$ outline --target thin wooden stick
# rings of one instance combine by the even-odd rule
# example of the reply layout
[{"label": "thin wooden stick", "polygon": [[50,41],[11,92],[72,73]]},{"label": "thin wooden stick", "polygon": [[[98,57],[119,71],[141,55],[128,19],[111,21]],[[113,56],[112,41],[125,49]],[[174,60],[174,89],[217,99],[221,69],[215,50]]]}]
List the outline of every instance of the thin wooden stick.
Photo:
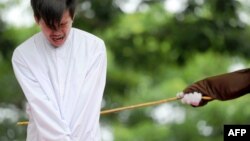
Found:
[{"label": "thin wooden stick", "polygon": [[149,106],[156,105],[163,103],[164,103],[177,100],[179,98],[175,97],[173,98],[166,99],[150,102],[144,103],[133,105],[123,107],[117,108],[112,109],[108,110],[101,111],[101,115],[103,115],[116,112],[127,110],[132,109],[143,107]]},{"label": "thin wooden stick", "polygon": [[[123,107],[117,108],[106,110],[101,111],[100,113],[101,115],[105,115],[108,114],[122,111],[126,110],[139,108],[144,107],[156,105],[169,102],[174,101],[179,99],[181,98],[175,97],[171,98],[170,98],[156,101],[143,103],[138,104],[134,105],[127,106]],[[22,122],[18,122],[17,125],[28,125],[28,121],[24,121]],[[202,99],[207,100],[212,100],[212,98],[211,97],[203,96]]]},{"label": "thin wooden stick", "polygon": [[24,126],[29,124],[29,122],[27,121],[20,121],[22,122],[17,122],[17,125]]}]

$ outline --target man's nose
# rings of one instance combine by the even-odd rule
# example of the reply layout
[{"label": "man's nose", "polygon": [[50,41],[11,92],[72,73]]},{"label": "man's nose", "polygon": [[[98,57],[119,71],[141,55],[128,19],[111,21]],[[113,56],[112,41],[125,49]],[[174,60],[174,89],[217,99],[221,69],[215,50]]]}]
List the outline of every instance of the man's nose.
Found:
[{"label": "man's nose", "polygon": [[61,33],[61,28],[59,27],[54,28],[56,29],[52,29],[53,34],[61,34],[62,32]]}]

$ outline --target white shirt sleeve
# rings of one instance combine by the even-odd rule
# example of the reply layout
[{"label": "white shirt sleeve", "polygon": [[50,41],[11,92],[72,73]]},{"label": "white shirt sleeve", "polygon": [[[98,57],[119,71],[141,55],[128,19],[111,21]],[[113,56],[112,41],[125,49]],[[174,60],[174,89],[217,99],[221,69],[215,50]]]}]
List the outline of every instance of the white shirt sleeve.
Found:
[{"label": "white shirt sleeve", "polygon": [[66,122],[61,118],[59,110],[52,104],[51,100],[52,99],[47,96],[48,95],[45,90],[41,87],[37,80],[31,72],[29,67],[25,64],[25,62],[22,58],[21,54],[16,50],[13,55],[12,62],[15,75],[27,99],[30,106],[32,118],[33,116],[34,123],[37,128],[38,132],[39,140],[54,141],[71,141],[70,136],[71,133],[68,127]]},{"label": "white shirt sleeve", "polygon": [[[84,103],[88,103],[83,109],[79,109],[79,111],[83,111],[78,117],[75,121],[75,125],[72,129],[73,135],[81,138],[81,140],[91,140],[95,141],[99,140],[100,136],[99,126],[99,122],[101,103],[103,95],[103,93],[106,81],[106,77],[107,61],[106,55],[105,46],[103,42],[99,42],[98,47],[102,49],[98,51],[98,53],[92,53],[95,54],[91,57],[90,62],[88,66],[88,70],[86,74],[86,77],[84,81],[85,82],[82,86],[82,91],[80,92],[84,95],[87,95],[85,102],[81,102]],[[96,50],[93,50],[93,52],[96,52]],[[78,126],[80,125],[86,125],[84,126]]]}]

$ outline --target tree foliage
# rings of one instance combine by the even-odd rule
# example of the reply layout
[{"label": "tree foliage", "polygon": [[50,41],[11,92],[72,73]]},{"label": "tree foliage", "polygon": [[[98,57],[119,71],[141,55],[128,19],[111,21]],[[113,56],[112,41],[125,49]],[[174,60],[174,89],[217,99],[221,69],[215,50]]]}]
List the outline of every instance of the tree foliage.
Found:
[{"label": "tree foliage", "polygon": [[[75,18],[74,26],[95,34],[104,39],[107,48],[108,58],[108,66],[107,83],[103,101],[104,105],[103,109],[108,109],[140,103],[174,97],[177,93],[191,83],[205,77],[227,72],[231,67],[239,65],[248,66],[249,48],[249,41],[248,39],[250,31],[249,26],[240,19],[238,11],[244,6],[239,1],[233,0],[211,0],[207,1],[187,0],[184,10],[174,13],[167,12],[164,6],[164,0],[143,0],[138,4],[135,12],[131,13],[127,13],[123,11],[121,5],[118,4],[119,0],[106,0],[102,2],[98,0],[81,0],[78,9],[78,13]],[[215,100],[204,107],[194,108],[190,106],[184,105],[177,101],[156,106],[130,110],[103,116],[101,118],[101,122],[104,127],[108,127],[112,133],[114,141],[173,141],[190,140],[209,141],[213,140],[218,141],[223,140],[223,125],[228,124],[244,124],[249,123],[249,118],[250,114],[245,105],[249,102],[248,95],[234,100],[224,102]],[[20,111],[24,111],[24,105],[25,99],[14,77],[10,62],[11,53],[16,46],[30,36],[39,30],[36,26],[29,28],[20,28],[8,27],[5,22],[0,20],[0,53],[0,108],[10,104],[15,105]],[[4,140],[23,139],[25,135],[25,128],[21,127],[15,127],[14,123],[2,122],[0,117],[0,129],[5,135],[0,134],[0,139]],[[15,136],[10,136],[6,129],[7,128],[11,129]],[[24,113],[21,113],[20,120],[25,118]]]}]

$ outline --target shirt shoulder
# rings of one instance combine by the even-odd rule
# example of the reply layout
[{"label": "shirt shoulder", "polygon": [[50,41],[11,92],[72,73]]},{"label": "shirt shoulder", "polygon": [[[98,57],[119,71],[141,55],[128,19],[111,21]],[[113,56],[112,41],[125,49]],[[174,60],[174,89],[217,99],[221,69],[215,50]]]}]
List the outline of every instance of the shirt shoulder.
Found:
[{"label": "shirt shoulder", "polygon": [[77,36],[81,38],[86,38],[90,41],[95,40],[99,41],[103,41],[101,38],[93,34],[83,30],[75,28],[72,28],[72,29],[74,33],[75,34],[79,35]]},{"label": "shirt shoulder", "polygon": [[104,40],[97,36],[93,34],[83,30],[75,28],[72,28],[73,32],[73,36],[74,40],[80,44],[85,46],[85,47],[90,49],[91,50],[100,50],[105,52],[105,45]]},{"label": "shirt shoulder", "polygon": [[36,48],[35,47],[35,40],[41,38],[41,32],[40,32],[38,33],[37,33],[33,35],[20,44],[14,49],[13,53],[12,58],[20,58],[21,56],[23,57],[27,56],[27,57],[33,54],[34,54]]}]

